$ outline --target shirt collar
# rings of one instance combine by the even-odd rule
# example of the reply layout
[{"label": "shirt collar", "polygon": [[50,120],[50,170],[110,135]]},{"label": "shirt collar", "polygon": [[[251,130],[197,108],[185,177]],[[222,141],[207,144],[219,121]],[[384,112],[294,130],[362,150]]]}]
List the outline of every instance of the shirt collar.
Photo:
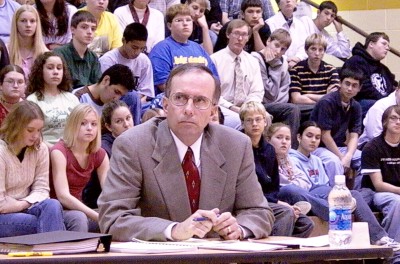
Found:
[{"label": "shirt collar", "polygon": [[170,131],[174,140],[175,144],[177,148],[180,161],[182,164],[182,162],[187,151],[188,147],[191,147],[194,157],[196,166],[199,168],[200,166],[200,152],[203,134],[203,132],[200,136],[191,146],[187,146],[173,133],[171,129],[170,130]]},{"label": "shirt collar", "polygon": [[234,62],[235,62],[236,57],[241,57],[242,54],[244,50],[242,50],[242,52],[238,55],[231,51],[231,50],[228,46],[226,47],[227,53],[231,58],[233,63]]}]

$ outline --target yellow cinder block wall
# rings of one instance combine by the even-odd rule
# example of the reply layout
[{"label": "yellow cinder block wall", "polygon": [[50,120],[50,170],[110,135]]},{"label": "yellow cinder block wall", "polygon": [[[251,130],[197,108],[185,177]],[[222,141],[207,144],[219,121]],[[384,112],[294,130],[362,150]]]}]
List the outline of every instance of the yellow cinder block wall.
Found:
[{"label": "yellow cinder block wall", "polygon": [[[331,0],[337,5],[339,10],[338,15],[368,33],[377,32],[385,32],[390,37],[390,46],[400,51],[400,25],[399,21],[400,13],[400,0]],[[396,80],[400,80],[400,57],[390,53],[383,61],[396,76]],[[357,42],[364,43],[365,38],[352,30],[344,26],[344,32],[350,40],[352,47]],[[339,67],[343,62],[335,58],[326,56],[325,60]],[[330,26],[327,30],[332,34],[336,34],[334,27]],[[315,3],[319,4],[324,0],[314,0]],[[312,8],[314,18],[316,15],[316,9]],[[275,6],[277,11],[275,0],[271,0]]]}]

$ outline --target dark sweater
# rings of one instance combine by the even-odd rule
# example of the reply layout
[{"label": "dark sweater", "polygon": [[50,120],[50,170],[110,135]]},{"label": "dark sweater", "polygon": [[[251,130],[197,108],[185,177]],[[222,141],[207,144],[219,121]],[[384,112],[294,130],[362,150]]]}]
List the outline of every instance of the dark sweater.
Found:
[{"label": "dark sweater", "polygon": [[253,147],[253,151],[256,171],[259,183],[260,183],[264,194],[268,201],[269,202],[277,203],[278,200],[277,195],[279,191],[280,187],[279,176],[278,163],[275,152],[274,147],[270,144],[263,138],[261,138],[258,149]]},{"label": "dark sweater", "polygon": [[378,100],[389,95],[394,89],[395,77],[386,66],[379,61],[374,59],[366,50],[361,43],[356,43],[352,51],[353,56],[348,59],[343,66],[344,69],[346,67],[359,68],[364,74],[365,79],[362,84],[361,91],[355,96],[355,100],[368,99]]}]

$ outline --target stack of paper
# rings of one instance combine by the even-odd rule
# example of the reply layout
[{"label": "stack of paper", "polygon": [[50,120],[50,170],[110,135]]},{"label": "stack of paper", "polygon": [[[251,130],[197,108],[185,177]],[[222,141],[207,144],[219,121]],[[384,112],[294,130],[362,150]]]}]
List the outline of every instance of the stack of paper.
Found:
[{"label": "stack of paper", "polygon": [[148,254],[167,253],[193,251],[198,249],[195,245],[189,245],[175,244],[172,242],[125,242],[123,243],[112,243],[110,249],[111,252],[133,253],[142,254]]},{"label": "stack of paper", "polygon": [[206,249],[253,252],[267,251],[285,248],[288,246],[282,245],[275,245],[255,243],[244,241],[231,240],[229,241],[221,241],[198,239],[191,239],[179,242],[149,242],[133,238],[133,242],[117,243],[113,243],[109,251],[116,252],[146,254],[177,252],[196,250],[199,248]]}]

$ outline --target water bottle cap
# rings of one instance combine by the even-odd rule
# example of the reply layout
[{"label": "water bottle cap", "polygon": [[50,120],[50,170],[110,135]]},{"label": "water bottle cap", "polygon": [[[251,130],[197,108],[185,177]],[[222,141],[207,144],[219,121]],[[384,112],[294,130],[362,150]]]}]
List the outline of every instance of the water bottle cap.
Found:
[{"label": "water bottle cap", "polygon": [[344,184],[345,182],[345,175],[335,175],[335,184]]}]

